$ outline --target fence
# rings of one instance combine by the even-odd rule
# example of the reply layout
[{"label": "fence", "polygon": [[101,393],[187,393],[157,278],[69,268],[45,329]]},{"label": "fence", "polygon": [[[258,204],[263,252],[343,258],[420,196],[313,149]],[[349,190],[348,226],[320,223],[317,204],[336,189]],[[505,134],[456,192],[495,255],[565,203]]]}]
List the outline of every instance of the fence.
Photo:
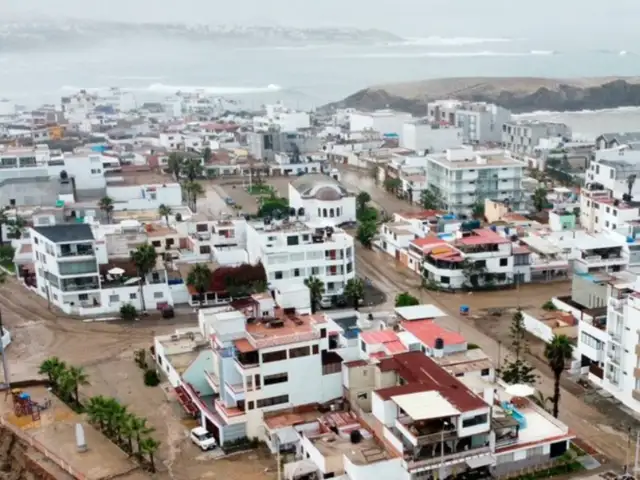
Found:
[{"label": "fence", "polygon": [[85,480],[86,476],[74,468],[73,467],[51,451],[41,443],[36,440],[31,436],[27,434],[17,427],[9,422],[4,418],[0,416],[0,424],[6,428],[19,438],[23,442],[39,451],[41,453],[48,459],[64,470],[66,472],[78,480]]}]

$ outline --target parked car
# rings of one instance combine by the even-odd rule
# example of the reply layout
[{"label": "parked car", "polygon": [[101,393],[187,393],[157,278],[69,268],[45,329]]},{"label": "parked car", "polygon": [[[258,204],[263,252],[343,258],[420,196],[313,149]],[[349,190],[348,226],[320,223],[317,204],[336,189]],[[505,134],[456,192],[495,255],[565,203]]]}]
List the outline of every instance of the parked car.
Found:
[{"label": "parked car", "polygon": [[190,433],[190,437],[193,443],[197,445],[202,451],[206,451],[213,450],[217,445],[216,441],[212,433],[211,433],[202,427],[197,427],[192,429]]},{"label": "parked car", "polygon": [[225,199],[225,203],[228,205],[234,205],[235,203],[235,201],[230,197],[226,197]]}]

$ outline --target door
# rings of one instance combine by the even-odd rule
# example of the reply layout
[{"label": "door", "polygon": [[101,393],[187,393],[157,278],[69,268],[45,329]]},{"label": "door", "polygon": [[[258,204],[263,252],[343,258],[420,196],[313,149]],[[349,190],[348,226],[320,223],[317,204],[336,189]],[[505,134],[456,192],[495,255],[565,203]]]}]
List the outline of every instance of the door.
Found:
[{"label": "door", "polygon": [[219,428],[207,417],[205,417],[205,427],[209,433],[212,433],[218,445],[220,445],[220,435]]}]

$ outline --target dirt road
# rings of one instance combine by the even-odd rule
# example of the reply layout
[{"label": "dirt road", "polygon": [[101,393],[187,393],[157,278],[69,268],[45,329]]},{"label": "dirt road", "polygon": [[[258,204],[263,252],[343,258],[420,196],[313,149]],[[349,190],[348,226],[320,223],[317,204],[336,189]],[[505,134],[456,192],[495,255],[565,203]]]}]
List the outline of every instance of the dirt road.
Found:
[{"label": "dirt road", "polygon": [[[511,290],[469,295],[427,292],[419,288],[420,277],[381,252],[356,248],[356,267],[359,274],[372,280],[375,285],[386,293],[389,299],[387,304],[376,308],[382,310],[392,308],[395,295],[399,292],[408,291],[425,303],[435,304],[450,316],[437,323],[463,334],[468,342],[478,344],[498,365],[499,359],[503,362],[509,354],[508,350],[483,332],[469,318],[458,316],[460,304],[469,305],[472,312],[483,308],[496,307],[538,306],[548,299],[568,289],[568,285],[556,284],[533,285],[521,288],[519,292]],[[561,397],[560,418],[581,438],[619,465],[625,464],[628,443],[626,433],[616,431],[611,425],[610,419],[569,392],[564,390]],[[540,373],[540,382],[536,387],[547,396],[552,395],[553,385],[549,370],[540,362],[532,359],[532,364],[538,368]]]}]

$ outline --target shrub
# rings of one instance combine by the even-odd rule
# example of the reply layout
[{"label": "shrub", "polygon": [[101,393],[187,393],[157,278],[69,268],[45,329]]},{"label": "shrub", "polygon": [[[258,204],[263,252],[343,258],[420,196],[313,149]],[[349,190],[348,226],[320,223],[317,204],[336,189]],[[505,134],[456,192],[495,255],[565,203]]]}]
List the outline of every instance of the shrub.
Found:
[{"label": "shrub", "polygon": [[553,311],[557,310],[557,308],[551,300],[549,300],[542,305],[542,309],[546,310],[547,311]]},{"label": "shrub", "polygon": [[120,315],[122,319],[127,321],[131,321],[135,320],[137,316],[137,312],[136,308],[132,304],[128,303],[121,306],[120,311]]},{"label": "shrub", "polygon": [[155,386],[159,385],[160,381],[160,379],[156,371],[152,369],[147,369],[144,374],[144,382],[146,386]]}]

